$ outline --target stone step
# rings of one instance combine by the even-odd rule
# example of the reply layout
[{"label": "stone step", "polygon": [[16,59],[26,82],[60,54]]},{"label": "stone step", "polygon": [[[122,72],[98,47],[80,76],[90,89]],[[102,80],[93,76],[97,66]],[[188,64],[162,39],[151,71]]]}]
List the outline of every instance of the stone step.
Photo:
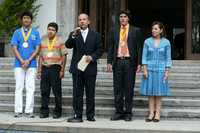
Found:
[{"label": "stone step", "polygon": [[[200,79],[200,73],[177,73],[173,72],[175,73],[170,73],[170,75],[169,79],[172,80],[195,80]],[[12,70],[0,70],[0,77],[3,77],[14,78],[14,71]],[[113,77],[112,73],[102,72],[98,72],[97,77],[97,79],[113,79]],[[67,71],[66,70],[64,79],[72,78],[72,75]],[[141,73],[138,73],[136,77],[137,80],[138,78],[138,80],[142,78],[140,77],[144,74]]]},{"label": "stone step", "polygon": [[[164,118],[196,118],[194,119],[200,118],[200,108],[183,108],[177,109],[176,107],[174,108],[163,108],[161,113],[161,117]],[[97,117],[105,117],[109,118],[114,112],[114,108],[112,107],[96,107],[95,109],[95,113]],[[146,108],[133,108],[133,116],[136,117],[145,117],[148,113],[148,109]],[[13,112],[14,110],[14,104],[4,103],[0,103],[0,112]],[[73,113],[72,106],[63,106],[63,114],[65,114],[68,116],[72,115]],[[39,113],[40,105],[35,105],[35,109],[34,107],[35,113]],[[52,112],[52,111],[54,107],[55,106],[51,105],[48,107],[50,108],[50,112]],[[84,115],[85,113],[85,105],[84,107]]]},{"label": "stone step", "polygon": [[[172,67],[171,72],[178,72],[191,73],[200,72],[200,69],[199,64],[196,66],[187,66],[181,65],[183,66],[179,65],[181,66],[176,66],[176,65]],[[7,70],[15,68],[13,66],[13,64],[7,63],[3,64],[0,64],[0,69],[4,69]],[[107,71],[107,69],[106,64],[99,64],[98,67],[98,71],[108,72]],[[69,64],[66,65],[66,70],[69,70]]]},{"label": "stone step", "polygon": [[[184,91],[187,90],[192,90],[192,91],[200,89],[199,84],[197,83],[193,84],[189,86],[189,85],[183,83],[181,86],[181,84],[182,82],[178,83],[177,82],[177,86],[175,83],[170,83],[170,86],[171,90],[178,90],[176,89],[180,90],[180,89]],[[1,82],[0,80],[0,92],[3,91],[12,91],[15,87],[15,82],[13,79],[13,82],[9,81],[11,82],[7,81],[7,82],[5,81]],[[105,82],[105,84],[100,84],[102,83],[101,80],[97,79],[96,86],[97,90],[113,90],[113,84],[112,82],[110,83]],[[72,87],[72,81],[62,81],[62,88],[66,89],[65,90],[73,88]],[[141,84],[141,81],[140,80],[136,80],[135,86],[135,90],[139,90],[137,89],[140,88]],[[36,83],[36,89],[39,89],[40,87],[40,81],[37,80]]]},{"label": "stone step", "polygon": [[[197,67],[200,62],[199,60],[173,60],[172,63],[174,65],[178,65],[182,66],[183,65],[192,66],[197,65]],[[0,61],[1,65],[3,63],[13,63],[14,62],[14,58],[13,57],[9,58],[11,57],[4,57],[2,58],[1,56]],[[105,59],[102,59],[98,60],[98,63],[101,64],[106,64],[107,62],[107,60]],[[70,62],[71,60],[71,58],[68,58],[67,62]]]},{"label": "stone step", "polygon": [[[174,87],[191,88],[200,88],[200,80],[196,79],[196,80],[189,81],[175,80],[169,80],[169,83],[172,88]],[[113,85],[113,80],[111,79],[97,79],[96,84],[96,86],[107,87],[112,87]],[[15,82],[14,78],[6,77],[0,77],[0,84],[15,84]],[[65,77],[62,81],[62,85],[65,86],[72,86],[72,79],[65,79]],[[140,79],[136,79],[136,86],[139,86],[141,84],[141,80]],[[39,85],[40,83],[40,81],[38,80],[36,80],[36,85]]]},{"label": "stone step", "polygon": [[[199,63],[200,65],[200,61],[198,60],[173,60],[172,62],[172,66],[189,66],[193,67],[194,66],[198,66]],[[6,59],[1,60],[3,59],[0,57],[0,61],[1,65],[4,64],[9,64],[13,65],[15,63],[14,60],[10,60],[5,58]],[[106,65],[107,64],[107,60],[105,59],[101,59],[97,61],[98,66],[99,65],[103,65],[101,64]],[[66,63],[67,63],[67,65],[71,63],[71,60],[68,59]]]},{"label": "stone step", "polygon": [[[177,98],[169,97],[165,97],[162,99],[163,103],[163,108],[175,108],[173,107],[180,108],[191,108],[196,107],[200,109],[200,99],[191,99]],[[107,97],[97,96],[95,98],[96,107],[113,107],[114,105],[114,99],[111,95],[111,97]],[[139,97],[135,96],[134,99],[134,103],[133,101],[134,107],[143,107],[147,108],[148,106],[148,98],[146,97]],[[1,103],[5,103],[14,104],[14,93],[10,94],[0,94],[0,101]],[[70,95],[66,95],[62,96],[63,105],[66,106],[68,106],[72,104],[72,96]],[[36,105],[41,103],[41,98],[40,94],[36,94],[35,97],[35,103]],[[50,104],[53,104],[54,102],[54,97],[52,94],[50,97]],[[25,102],[25,94],[24,96],[24,104]],[[84,97],[84,101],[85,103],[85,99]]]},{"label": "stone step", "polygon": [[27,133],[31,132],[38,133],[199,133],[200,129],[199,125],[200,123],[199,121],[191,120],[167,120],[163,120],[163,119],[158,123],[151,123],[153,122],[148,123],[144,121],[144,117],[140,118],[136,118],[134,117],[133,121],[129,122],[121,121],[123,120],[117,121],[111,121],[110,122],[109,117],[105,118],[96,118],[96,122],[89,122],[85,120],[85,117],[83,123],[68,123],[65,117],[58,119],[59,120],[52,119],[52,117],[45,119],[41,119],[37,117],[33,119],[29,119],[24,117],[18,119],[14,118],[12,113],[0,113],[0,127],[2,132],[4,128],[5,133]]},{"label": "stone step", "polygon": [[[200,61],[185,61],[173,61],[173,66],[170,73],[169,83],[170,83],[172,94],[172,96],[163,98],[163,108],[162,117],[167,118],[180,118],[187,119],[185,118],[199,119],[200,117],[200,71]],[[114,111],[113,98],[113,80],[112,73],[107,73],[106,66],[106,60],[101,59],[103,60],[99,60],[97,80],[96,87],[96,112],[97,116],[104,117],[110,117]],[[13,112],[14,96],[15,84],[13,68],[13,58],[4,59],[0,58],[0,111],[5,112]],[[65,79],[64,77],[62,84],[63,90],[63,113],[68,114],[66,115],[72,114],[72,105],[71,107],[72,99],[72,80],[71,75],[68,71],[69,67],[69,60],[66,67]],[[147,115],[148,102],[146,97],[141,96],[138,91],[141,83],[141,79],[142,73],[138,73],[136,79],[134,102],[134,117],[143,117]],[[38,79],[36,82],[35,105],[35,110],[37,114],[39,112],[40,102],[40,94],[39,85],[40,81]],[[51,112],[53,109],[54,98],[51,94],[50,106]]]},{"label": "stone step", "polygon": [[[169,97],[176,98],[186,98],[190,99],[189,98],[197,99],[199,98],[200,100],[200,89],[194,89],[186,88],[188,89],[178,88],[172,88],[171,91],[171,96]],[[96,87],[96,96],[110,97],[113,96],[113,87]],[[7,94],[14,93],[15,89],[14,85],[10,86],[11,85],[5,85],[1,84],[0,87],[0,93],[5,94]],[[72,86],[63,86],[62,89],[62,94],[65,95],[72,95]],[[136,96],[140,96],[139,89],[140,88],[136,87],[135,86],[134,93]],[[35,94],[40,94],[39,84],[38,86],[37,84]]]},{"label": "stone step", "polygon": [[[184,60],[180,61],[173,61],[172,69],[173,68],[186,68],[190,69],[192,68],[200,70],[199,69],[199,67],[200,61],[191,61]],[[1,60],[0,58],[0,68],[4,68],[8,69],[9,68],[13,68],[14,64],[14,62],[13,61],[5,60],[7,59]],[[103,60],[99,60],[98,63],[98,68],[104,68],[104,69],[106,68],[106,64],[107,64],[105,59],[101,59]],[[71,61],[67,61],[66,68],[69,68],[70,62]]]},{"label": "stone step", "polygon": [[[200,87],[200,80],[198,78],[186,80],[180,79],[173,79],[169,78],[169,81],[168,81],[171,87],[189,87],[187,88],[192,87],[198,87],[196,88]],[[104,86],[113,86],[113,79],[107,78],[97,78],[96,83],[97,85]],[[15,80],[14,77],[0,77],[0,84],[15,84]],[[62,84],[65,85],[71,85],[72,83],[72,77],[66,77],[62,79]],[[137,77],[135,83],[137,84],[141,84],[141,78]],[[40,84],[40,80],[37,79],[36,81],[36,85],[39,85]]]},{"label": "stone step", "polygon": [[[171,87],[171,93],[175,95],[180,96],[179,93],[186,94],[188,93],[189,97],[190,95],[191,94],[195,94],[193,95],[199,94],[200,90],[200,88],[194,87],[187,88],[183,87]],[[96,88],[96,93],[99,94],[105,95],[109,95],[113,93],[113,86],[101,86],[97,85]],[[0,84],[0,92],[14,92],[15,90],[15,84],[13,83],[14,84],[10,84],[6,83],[8,84]],[[63,83],[62,88],[64,89],[62,89],[64,94],[71,93],[72,91],[72,85],[64,85]],[[135,92],[139,91],[140,89],[140,84],[136,84],[135,89],[134,87]],[[36,92],[40,92],[40,86],[38,83],[36,86]]]},{"label": "stone step", "polygon": [[[188,66],[192,67],[195,66],[199,66],[200,62],[199,60],[173,60],[172,62],[172,66]],[[0,65],[8,64],[13,65],[14,63],[14,59],[6,58],[1,58],[0,56]],[[105,64],[103,65],[107,64],[107,60],[105,59],[101,59],[97,61],[98,65],[100,65]],[[67,61],[67,65],[71,63],[71,59],[68,59]]]}]

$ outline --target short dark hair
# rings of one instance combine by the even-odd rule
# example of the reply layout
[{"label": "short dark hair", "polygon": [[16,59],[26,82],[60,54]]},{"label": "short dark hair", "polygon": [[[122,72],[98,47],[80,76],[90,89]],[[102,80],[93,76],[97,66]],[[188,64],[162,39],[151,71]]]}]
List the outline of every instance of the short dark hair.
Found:
[{"label": "short dark hair", "polygon": [[121,10],[118,15],[119,16],[122,14],[126,14],[128,17],[130,21],[132,18],[131,12],[128,10]]},{"label": "short dark hair", "polygon": [[29,16],[31,19],[32,20],[33,18],[33,14],[29,11],[25,11],[21,14],[20,19],[22,20],[24,16]]},{"label": "short dark hair", "polygon": [[47,28],[50,27],[56,28],[55,29],[57,33],[58,30],[58,24],[54,22],[52,22],[48,24]]},{"label": "short dark hair", "polygon": [[162,31],[163,32],[159,35],[162,37],[166,37],[166,32],[165,27],[163,23],[159,21],[154,21],[151,26],[153,27],[154,25],[158,25],[159,27]]}]

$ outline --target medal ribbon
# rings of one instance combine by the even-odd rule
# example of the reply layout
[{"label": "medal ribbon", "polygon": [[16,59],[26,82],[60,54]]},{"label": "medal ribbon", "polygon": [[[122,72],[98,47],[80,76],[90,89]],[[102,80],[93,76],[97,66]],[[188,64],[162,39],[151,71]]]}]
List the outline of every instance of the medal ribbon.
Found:
[{"label": "medal ribbon", "polygon": [[22,34],[25,42],[27,42],[32,30],[32,28],[30,28],[27,35],[25,33],[23,29],[24,28],[21,28]]},{"label": "medal ribbon", "polygon": [[56,41],[56,37],[54,37],[54,39],[52,41],[48,40],[48,50],[51,51],[52,51],[53,47],[53,45],[54,45]]}]

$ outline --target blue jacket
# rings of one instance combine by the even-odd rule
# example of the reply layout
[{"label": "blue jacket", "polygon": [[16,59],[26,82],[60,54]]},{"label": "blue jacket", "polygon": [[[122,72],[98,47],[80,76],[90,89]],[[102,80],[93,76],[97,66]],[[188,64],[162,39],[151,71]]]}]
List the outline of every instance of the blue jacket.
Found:
[{"label": "blue jacket", "polygon": [[171,53],[171,48],[169,40],[168,40],[165,38],[164,37],[162,38],[161,39],[159,46],[157,47],[154,46],[154,39],[155,38],[151,37],[145,40],[143,49],[142,62],[143,65],[147,65],[147,69],[153,71],[158,71],[162,72],[166,70],[166,68],[170,68],[172,66]]}]

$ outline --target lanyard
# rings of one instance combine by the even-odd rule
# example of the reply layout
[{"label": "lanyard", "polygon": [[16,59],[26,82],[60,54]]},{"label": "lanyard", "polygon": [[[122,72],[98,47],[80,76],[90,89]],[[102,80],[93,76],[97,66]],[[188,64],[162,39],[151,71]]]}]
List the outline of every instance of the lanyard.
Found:
[{"label": "lanyard", "polygon": [[56,37],[54,37],[54,38],[51,42],[48,38],[48,50],[51,51],[52,51],[53,47],[53,45],[54,45],[56,41]]},{"label": "lanyard", "polygon": [[32,30],[32,28],[30,28],[27,35],[25,33],[23,29],[24,28],[21,28],[22,34],[25,42],[27,42]]}]

